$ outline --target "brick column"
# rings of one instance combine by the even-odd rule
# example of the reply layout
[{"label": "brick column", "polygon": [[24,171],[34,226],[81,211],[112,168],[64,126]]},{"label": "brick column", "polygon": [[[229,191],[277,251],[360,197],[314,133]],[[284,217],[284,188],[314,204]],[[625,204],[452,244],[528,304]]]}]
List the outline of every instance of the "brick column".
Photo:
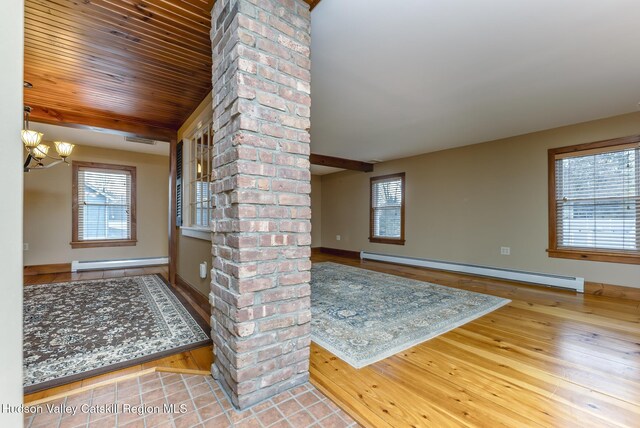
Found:
[{"label": "brick column", "polygon": [[310,14],[308,5],[300,0],[217,0],[212,12],[213,76],[214,100],[214,161],[213,267],[210,299],[212,303],[212,329],[215,357],[212,373],[238,408],[243,409],[308,380],[310,333],[310,174],[309,170],[310,84]]}]

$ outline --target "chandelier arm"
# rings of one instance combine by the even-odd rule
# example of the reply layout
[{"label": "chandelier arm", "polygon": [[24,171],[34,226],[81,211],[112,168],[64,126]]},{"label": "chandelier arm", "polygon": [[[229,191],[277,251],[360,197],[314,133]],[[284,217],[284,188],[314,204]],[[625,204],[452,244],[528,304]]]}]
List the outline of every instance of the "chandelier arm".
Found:
[{"label": "chandelier arm", "polygon": [[40,164],[36,167],[28,169],[32,171],[47,169],[61,163],[67,163],[66,161],[62,160],[57,160],[49,164],[45,165],[41,163],[38,163]]},{"label": "chandelier arm", "polygon": [[61,157],[54,157],[50,155],[46,154],[45,153],[45,157],[56,161],[63,161],[65,160]]},{"label": "chandelier arm", "polygon": [[33,158],[30,152],[29,152],[25,160],[23,169],[24,167],[25,172],[27,172],[30,170],[29,166]]}]

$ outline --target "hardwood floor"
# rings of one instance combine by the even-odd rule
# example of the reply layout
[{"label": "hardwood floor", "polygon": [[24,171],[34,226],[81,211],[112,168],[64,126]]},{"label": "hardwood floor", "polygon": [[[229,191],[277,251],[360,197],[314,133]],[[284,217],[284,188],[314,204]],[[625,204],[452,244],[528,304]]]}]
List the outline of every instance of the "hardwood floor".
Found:
[{"label": "hardwood floor", "polygon": [[[556,290],[496,280],[375,262],[367,262],[319,253],[312,258],[314,262],[331,261],[512,299],[510,304],[454,330],[358,371],[319,346],[312,344],[311,365],[311,381],[365,427],[489,426],[554,426],[602,427],[607,426],[640,426],[640,302]],[[213,355],[209,347],[170,357],[128,371],[142,370],[155,364],[165,367],[187,367],[208,370]],[[83,384],[100,381],[88,378]],[[118,376],[117,372],[102,376]]]},{"label": "hardwood floor", "polygon": [[529,286],[496,280],[374,262],[365,262],[321,254],[314,256],[314,262],[331,261],[512,299],[510,304],[465,325],[358,371],[318,346],[312,344],[311,373],[314,383],[361,423],[373,427],[430,426],[582,426],[640,426],[640,303]]},{"label": "hardwood floor", "polygon": [[24,275],[24,285],[41,284],[82,280],[110,278],[115,278],[129,276],[153,274],[161,274],[166,280],[168,276],[168,267],[166,265],[162,266],[108,270],[99,270],[73,273],[69,272],[63,273],[55,273],[32,275]]}]

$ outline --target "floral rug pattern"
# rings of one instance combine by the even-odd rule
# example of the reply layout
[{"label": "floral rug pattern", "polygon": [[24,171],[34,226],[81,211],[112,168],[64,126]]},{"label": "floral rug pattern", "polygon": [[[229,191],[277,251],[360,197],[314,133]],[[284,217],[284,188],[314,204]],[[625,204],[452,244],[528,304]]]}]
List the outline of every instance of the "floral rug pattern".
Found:
[{"label": "floral rug pattern", "polygon": [[160,357],[166,354],[193,348],[209,343],[210,338],[203,328],[203,320],[197,322],[190,313],[158,275],[141,276],[25,286],[23,307],[24,337],[23,351],[25,392],[29,392],[72,381],[80,375],[89,376],[104,368],[114,369],[131,364]]},{"label": "floral rug pattern", "polygon": [[361,368],[451,330],[490,312],[510,302],[508,299],[462,290],[334,263],[315,263],[312,268],[311,283],[312,340],[356,368]]}]

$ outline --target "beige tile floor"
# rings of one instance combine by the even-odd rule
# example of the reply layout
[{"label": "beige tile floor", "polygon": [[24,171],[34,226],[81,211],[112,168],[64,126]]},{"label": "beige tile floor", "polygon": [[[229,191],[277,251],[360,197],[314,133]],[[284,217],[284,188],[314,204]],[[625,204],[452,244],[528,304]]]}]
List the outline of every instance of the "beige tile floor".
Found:
[{"label": "beige tile floor", "polygon": [[[40,404],[35,413],[25,415],[24,428],[87,427],[95,428],[110,427],[173,427],[177,428],[188,427],[256,427],[260,428],[293,427],[354,427],[358,426],[352,419],[309,383],[300,386],[242,412],[236,411],[231,405],[217,383],[210,376],[176,374],[156,372]],[[77,409],[75,415],[70,413],[63,414],[53,412],[53,407],[57,408]],[[165,405],[175,405],[172,413]]]}]

